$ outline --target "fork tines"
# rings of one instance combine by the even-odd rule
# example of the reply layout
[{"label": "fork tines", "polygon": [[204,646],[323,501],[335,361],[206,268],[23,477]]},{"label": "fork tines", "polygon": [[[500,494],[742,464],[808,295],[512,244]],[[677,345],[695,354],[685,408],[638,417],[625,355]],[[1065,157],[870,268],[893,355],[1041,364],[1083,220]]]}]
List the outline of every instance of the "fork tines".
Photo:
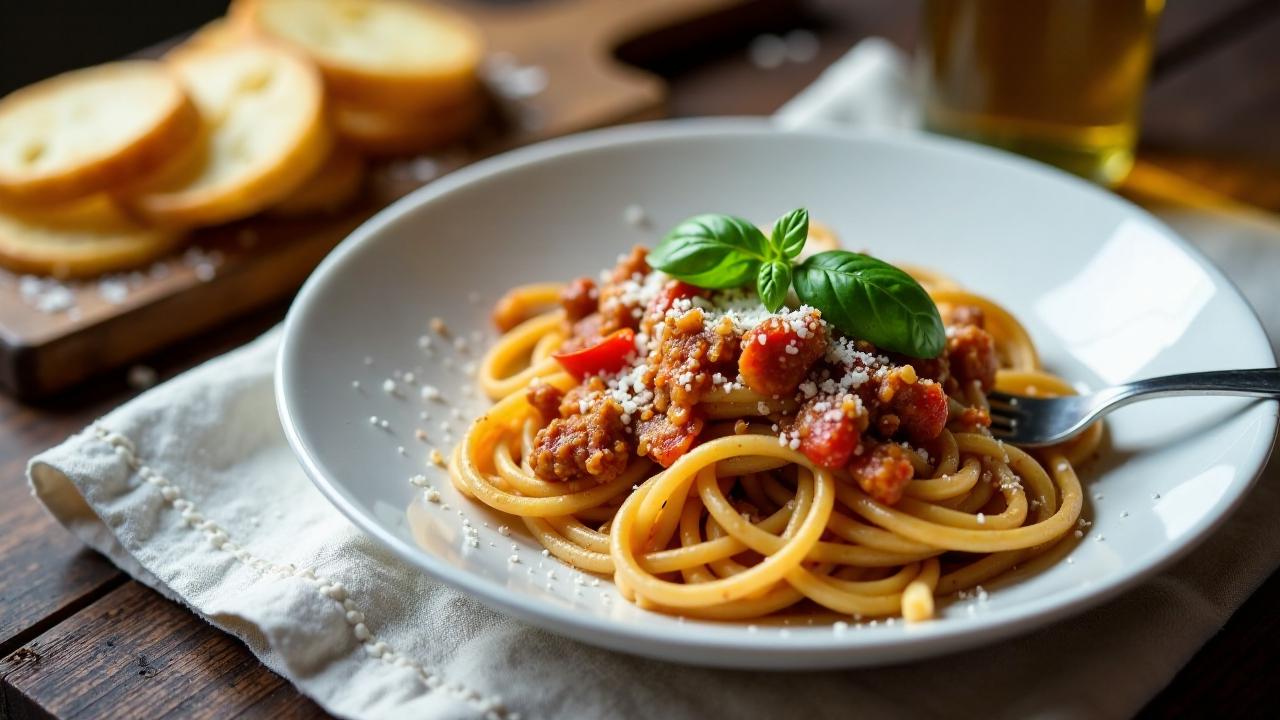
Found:
[{"label": "fork tines", "polygon": [[992,391],[987,398],[990,410],[991,424],[990,428],[992,435],[998,438],[1009,437],[1016,431],[1019,420],[1024,414],[1019,405],[1019,397],[996,391]]}]

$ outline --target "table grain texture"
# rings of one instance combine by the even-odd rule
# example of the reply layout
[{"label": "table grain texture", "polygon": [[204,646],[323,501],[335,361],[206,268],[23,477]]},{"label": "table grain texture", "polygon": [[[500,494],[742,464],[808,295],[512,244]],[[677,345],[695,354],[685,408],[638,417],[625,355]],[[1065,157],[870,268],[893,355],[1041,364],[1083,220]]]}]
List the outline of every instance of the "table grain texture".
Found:
[{"label": "table grain texture", "polygon": [[[99,378],[34,406],[0,396],[0,718],[70,717],[326,717],[322,710],[260,664],[241,643],[127,577],[56,524],[29,495],[24,472],[27,460],[136,394],[120,373]],[[1280,3],[1273,0],[1169,0],[1159,33],[1157,57],[1145,104],[1140,164],[1192,179],[1214,197],[1280,212]],[[910,49],[915,43],[918,0],[814,0],[803,3],[802,23],[822,41],[815,61],[763,71],[748,61],[746,36],[705,46],[685,42],[681,55],[654,57],[641,45],[623,50],[623,58],[643,62],[669,80],[671,116],[770,114],[861,38],[878,34]],[[1211,712],[1222,717],[1261,717],[1280,704],[1280,613],[1280,574],[1270,578],[1141,714],[1152,718]],[[165,379],[250,340],[280,320],[287,306],[281,303],[146,359]]]}]

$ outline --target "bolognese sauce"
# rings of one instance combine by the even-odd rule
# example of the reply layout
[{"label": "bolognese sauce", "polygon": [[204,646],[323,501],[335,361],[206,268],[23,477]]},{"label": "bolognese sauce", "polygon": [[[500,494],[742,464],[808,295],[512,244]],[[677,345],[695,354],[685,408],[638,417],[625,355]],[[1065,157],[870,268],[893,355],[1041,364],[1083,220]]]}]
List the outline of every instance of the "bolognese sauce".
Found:
[{"label": "bolognese sauce", "polygon": [[[736,390],[747,389],[763,399],[754,414],[777,434],[779,443],[799,451],[818,466],[844,472],[867,494],[885,504],[896,504],[914,473],[907,448],[929,454],[950,420],[979,425],[989,422],[984,410],[962,403],[967,385],[990,391],[999,361],[979,307],[951,307],[946,314],[947,346],[940,357],[919,359],[884,353],[868,342],[842,335],[808,305],[769,314],[752,293],[736,290],[714,291],[692,287],[648,268],[645,248],[636,247],[597,281],[586,277],[570,282],[561,296],[568,336],[561,351],[575,354],[573,371],[585,380],[566,394],[544,383],[530,384],[526,396],[546,422],[534,437],[531,466],[538,477],[551,482],[590,479],[603,483],[619,477],[633,455],[644,456],[667,468],[697,444],[717,403],[734,403]],[[620,336],[633,341],[618,358]]]}]

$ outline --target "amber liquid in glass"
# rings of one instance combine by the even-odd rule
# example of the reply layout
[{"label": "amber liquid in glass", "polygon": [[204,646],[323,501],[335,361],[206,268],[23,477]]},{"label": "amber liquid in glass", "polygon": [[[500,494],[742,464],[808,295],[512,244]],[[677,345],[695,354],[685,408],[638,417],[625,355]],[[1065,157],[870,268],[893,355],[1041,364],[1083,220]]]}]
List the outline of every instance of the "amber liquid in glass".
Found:
[{"label": "amber liquid in glass", "polygon": [[1132,168],[1142,94],[1151,60],[1154,30],[1164,0],[929,0],[926,5],[920,53],[926,127],[930,130],[982,142],[1033,157],[1109,186],[1119,183]]}]

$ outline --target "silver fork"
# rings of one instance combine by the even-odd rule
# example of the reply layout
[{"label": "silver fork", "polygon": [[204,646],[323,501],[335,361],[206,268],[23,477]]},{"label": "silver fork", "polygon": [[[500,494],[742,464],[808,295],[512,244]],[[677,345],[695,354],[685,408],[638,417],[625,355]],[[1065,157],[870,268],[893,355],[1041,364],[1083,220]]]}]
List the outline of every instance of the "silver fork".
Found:
[{"label": "silver fork", "polygon": [[1062,442],[1079,434],[1097,419],[1115,409],[1133,402],[1150,398],[1193,395],[1228,395],[1280,399],[1280,368],[1189,373],[1145,379],[1104,389],[1088,395],[1052,397],[1031,397],[992,392],[988,397],[991,408],[991,431],[994,437],[1014,445],[1041,446]]}]

